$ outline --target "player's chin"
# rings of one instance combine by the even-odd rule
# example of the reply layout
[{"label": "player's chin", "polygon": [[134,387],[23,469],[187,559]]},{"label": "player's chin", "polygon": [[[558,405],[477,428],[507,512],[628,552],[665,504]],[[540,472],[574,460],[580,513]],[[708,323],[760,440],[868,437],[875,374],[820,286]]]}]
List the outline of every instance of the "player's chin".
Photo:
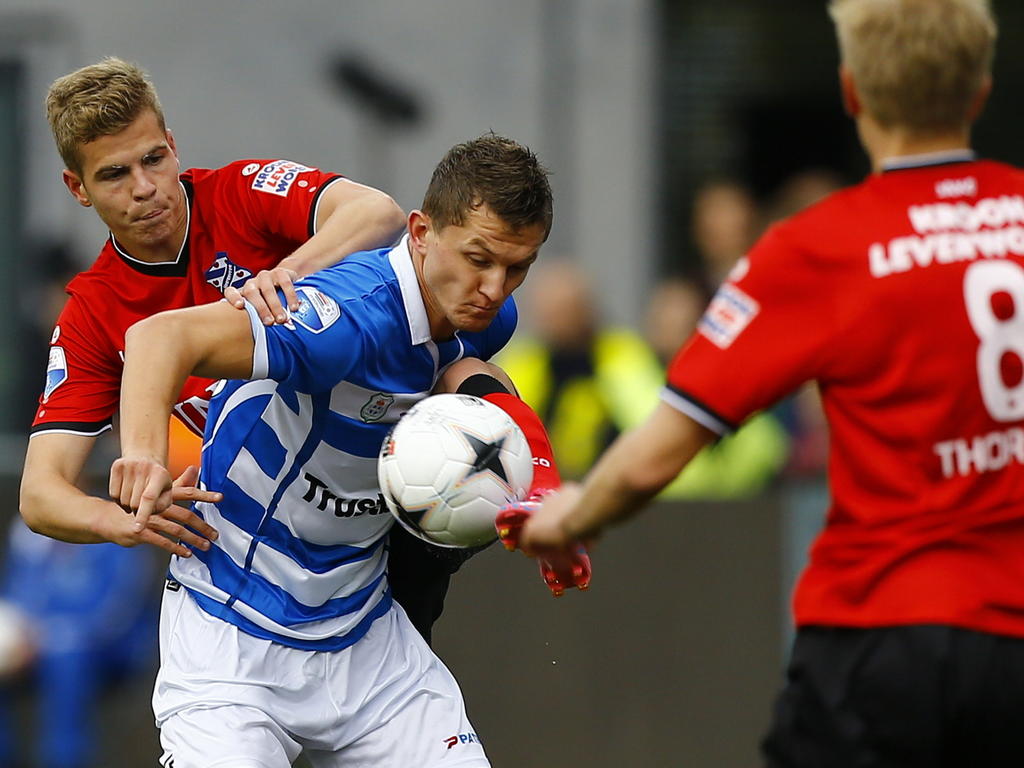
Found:
[{"label": "player's chin", "polygon": [[170,219],[166,213],[154,220],[146,220],[134,222],[134,239],[147,245],[160,243],[169,238],[173,233],[173,225],[166,219]]},{"label": "player's chin", "polygon": [[491,323],[498,312],[493,312],[472,312],[460,316],[455,324],[458,330],[465,332],[477,332],[485,330]]}]

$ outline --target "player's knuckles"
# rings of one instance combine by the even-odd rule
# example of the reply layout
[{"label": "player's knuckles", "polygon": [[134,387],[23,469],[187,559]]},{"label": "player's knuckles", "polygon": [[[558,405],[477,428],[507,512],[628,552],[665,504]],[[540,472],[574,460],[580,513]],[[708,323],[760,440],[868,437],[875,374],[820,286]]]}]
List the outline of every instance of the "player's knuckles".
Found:
[{"label": "player's knuckles", "polygon": [[164,518],[185,524],[191,519],[192,513],[186,509],[171,505],[160,513]]},{"label": "player's knuckles", "polygon": [[169,536],[180,539],[182,538],[186,538],[188,531],[181,525],[166,520],[162,520],[161,532]]}]

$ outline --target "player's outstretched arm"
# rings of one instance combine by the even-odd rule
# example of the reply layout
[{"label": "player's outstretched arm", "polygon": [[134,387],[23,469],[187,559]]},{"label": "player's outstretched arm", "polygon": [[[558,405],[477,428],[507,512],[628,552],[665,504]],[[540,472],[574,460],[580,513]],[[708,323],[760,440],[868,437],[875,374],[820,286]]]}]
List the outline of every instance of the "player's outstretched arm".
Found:
[{"label": "player's outstretched arm", "polygon": [[316,233],[300,247],[281,261],[276,268],[259,272],[239,289],[228,287],[224,297],[235,307],[241,310],[246,300],[253,305],[266,325],[286,322],[286,314],[278,295],[278,288],[283,293],[289,309],[298,310],[298,298],[293,284],[296,279],[338,262],[351,253],[385,247],[395,242],[405,227],[405,214],[393,199],[381,191],[342,178],[334,183],[322,194],[317,210]]},{"label": "player's outstretched arm", "polygon": [[[527,498],[506,506],[499,512],[494,524],[507,548],[518,534],[524,523],[539,507],[542,499],[561,484],[549,438],[539,416],[515,393],[516,389],[505,371],[497,365],[474,358],[463,358],[448,368],[438,385],[439,390],[458,392],[478,396],[502,408],[523,431],[533,458],[534,478]],[[592,571],[590,559],[583,543],[575,542],[570,546],[550,550],[537,558],[542,579],[553,595],[559,598],[568,588],[586,589],[590,583]]]},{"label": "player's outstretched arm", "polygon": [[595,539],[606,526],[638,512],[677,475],[696,453],[714,437],[713,433],[663,401],[643,424],[619,437],[591,470],[581,487],[548,496],[537,512],[525,521],[516,544],[527,554],[543,557],[548,551],[561,551],[576,541]]},{"label": "player's outstretched arm", "polygon": [[[216,538],[216,531],[188,509],[172,506],[152,519],[145,530],[135,531],[135,518],[118,504],[85,493],[74,485],[97,438],[78,435],[53,433],[37,435],[30,440],[23,473],[20,498],[20,511],[27,525],[35,532],[72,543],[96,543],[110,541],[125,546],[147,543],[173,553],[188,556],[189,550],[167,536],[182,540],[201,548],[207,548],[211,539]],[[171,492],[173,502],[218,501],[221,495],[195,488],[196,474],[194,468],[178,478]]]},{"label": "player's outstretched arm", "polygon": [[134,512],[136,530],[146,529],[150,515],[163,512],[170,503],[171,480],[166,470],[169,414],[186,378],[194,374],[212,378],[246,378],[252,373],[254,344],[248,314],[236,312],[226,301],[213,304],[161,313],[141,321],[128,330],[125,341],[125,359],[121,392],[121,438],[122,456],[111,469],[110,495]]}]

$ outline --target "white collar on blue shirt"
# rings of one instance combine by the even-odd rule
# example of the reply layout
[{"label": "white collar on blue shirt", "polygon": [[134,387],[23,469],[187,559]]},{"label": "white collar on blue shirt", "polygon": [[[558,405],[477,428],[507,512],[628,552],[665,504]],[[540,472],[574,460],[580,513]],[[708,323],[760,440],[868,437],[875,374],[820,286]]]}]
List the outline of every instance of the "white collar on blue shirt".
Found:
[{"label": "white collar on blue shirt", "polygon": [[389,253],[389,260],[398,280],[409,327],[411,340],[414,345],[422,344],[432,340],[427,313],[412,260],[408,234],[407,233]]}]

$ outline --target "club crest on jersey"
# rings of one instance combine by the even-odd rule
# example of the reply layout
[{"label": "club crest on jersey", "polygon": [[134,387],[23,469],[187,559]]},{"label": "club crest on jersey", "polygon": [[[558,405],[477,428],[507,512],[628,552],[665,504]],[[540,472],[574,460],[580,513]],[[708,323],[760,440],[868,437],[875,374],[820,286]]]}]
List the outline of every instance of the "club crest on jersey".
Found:
[{"label": "club crest on jersey", "polygon": [[299,301],[299,306],[297,310],[289,312],[289,318],[291,322],[297,323],[313,333],[320,333],[332,325],[341,315],[340,307],[337,302],[317,289],[307,286],[295,286]]},{"label": "club crest on jersey", "polygon": [[55,346],[50,348],[47,368],[46,373],[46,381],[43,396],[44,403],[54,391],[62,384],[68,380],[69,375],[65,352],[63,348],[59,346]]},{"label": "club crest on jersey", "polygon": [[717,346],[723,349],[729,347],[760,311],[759,303],[735,285],[725,282],[718,290],[700,321],[698,327],[699,332]]},{"label": "club crest on jersey", "polygon": [[251,271],[230,261],[226,252],[217,252],[215,261],[204,274],[205,280],[223,294],[228,287],[240,288],[252,275]]},{"label": "club crest on jersey", "polygon": [[280,196],[287,196],[289,190],[298,175],[305,172],[317,170],[288,160],[274,160],[262,166],[253,179],[251,187],[255,190]]},{"label": "club crest on jersey", "polygon": [[360,411],[360,416],[364,422],[372,422],[379,421],[387,412],[395,400],[393,395],[377,392],[364,404]]}]

